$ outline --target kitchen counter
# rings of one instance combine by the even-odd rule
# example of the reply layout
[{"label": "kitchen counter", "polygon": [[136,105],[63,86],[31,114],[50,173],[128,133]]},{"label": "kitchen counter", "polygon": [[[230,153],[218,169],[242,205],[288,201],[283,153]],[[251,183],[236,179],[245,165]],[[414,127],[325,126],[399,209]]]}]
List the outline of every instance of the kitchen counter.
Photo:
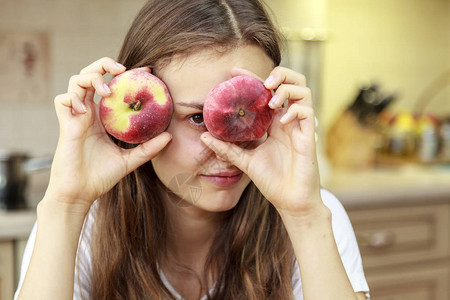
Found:
[{"label": "kitchen counter", "polygon": [[0,240],[14,240],[27,239],[29,235],[36,220],[36,209],[31,209],[29,210],[7,211],[0,211]]},{"label": "kitchen counter", "polygon": [[[332,170],[322,176],[322,186],[337,196],[344,206],[351,209],[391,205],[396,205],[425,204],[439,202],[450,202],[450,166],[436,166],[430,167],[415,165],[408,165],[398,168],[378,168],[361,171],[349,170]],[[23,239],[27,238],[36,220],[36,209],[16,211],[0,211],[0,240]]]},{"label": "kitchen counter", "polygon": [[407,205],[413,203],[425,203],[446,201],[450,203],[450,166],[434,166],[406,165],[401,167],[393,167],[377,168],[363,171],[337,170],[330,171],[326,175],[322,177],[322,186],[337,196],[346,208],[350,207],[352,208],[382,205]]}]

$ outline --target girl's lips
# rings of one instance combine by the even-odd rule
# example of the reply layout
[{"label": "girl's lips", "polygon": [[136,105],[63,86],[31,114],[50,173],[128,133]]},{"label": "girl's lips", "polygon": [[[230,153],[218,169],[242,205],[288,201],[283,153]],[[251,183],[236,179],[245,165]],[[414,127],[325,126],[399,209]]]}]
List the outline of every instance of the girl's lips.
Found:
[{"label": "girl's lips", "polygon": [[223,172],[223,173],[207,175],[199,175],[203,178],[219,186],[226,187],[226,186],[230,186],[236,183],[241,179],[243,174],[242,172],[238,173],[234,172],[235,173],[229,173]]}]

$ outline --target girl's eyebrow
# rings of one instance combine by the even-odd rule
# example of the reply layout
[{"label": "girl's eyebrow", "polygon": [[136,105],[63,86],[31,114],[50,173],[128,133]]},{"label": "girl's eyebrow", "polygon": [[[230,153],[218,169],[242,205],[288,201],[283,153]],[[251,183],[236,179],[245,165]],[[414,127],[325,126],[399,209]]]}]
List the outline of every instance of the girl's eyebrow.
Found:
[{"label": "girl's eyebrow", "polygon": [[175,105],[186,107],[199,109],[197,110],[203,110],[204,104],[199,102],[200,103],[193,103],[183,102],[179,102]]}]

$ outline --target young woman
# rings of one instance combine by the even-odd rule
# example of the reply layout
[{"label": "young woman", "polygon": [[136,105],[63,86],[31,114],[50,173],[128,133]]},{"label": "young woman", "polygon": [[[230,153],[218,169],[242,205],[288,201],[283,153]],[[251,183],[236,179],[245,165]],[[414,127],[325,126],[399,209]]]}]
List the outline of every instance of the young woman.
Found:
[{"label": "young woman", "polygon": [[[22,299],[197,299],[365,299],[368,291],[354,234],[347,216],[339,202],[327,191],[321,190],[315,151],[314,115],[311,94],[302,75],[280,66],[280,40],[261,3],[256,0],[173,0],[169,1],[149,1],[139,13],[126,37],[118,59],[103,58],[86,67],[70,79],[68,92],[54,98],[60,126],[60,135],[47,191],[37,210],[37,224],[33,230],[24,256],[21,282],[15,297]],[[93,100],[94,93],[105,96],[110,94],[103,77],[106,72],[116,75],[133,68],[143,68],[161,78],[168,87],[174,102],[174,114],[166,132],[134,148],[112,139],[106,134],[99,120],[97,106]],[[212,137],[203,123],[202,108],[206,95],[218,84],[242,73],[262,79],[266,87],[275,91],[270,106],[277,114],[266,135],[259,140],[244,144],[223,142]]]}]

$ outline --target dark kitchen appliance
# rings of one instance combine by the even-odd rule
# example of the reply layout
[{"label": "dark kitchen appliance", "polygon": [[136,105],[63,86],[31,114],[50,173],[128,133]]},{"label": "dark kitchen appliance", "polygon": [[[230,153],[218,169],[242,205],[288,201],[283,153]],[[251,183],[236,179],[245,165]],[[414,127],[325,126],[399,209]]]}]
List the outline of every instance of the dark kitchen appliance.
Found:
[{"label": "dark kitchen appliance", "polygon": [[44,157],[31,158],[25,153],[1,151],[0,149],[0,209],[7,210],[14,210],[26,208],[26,199],[25,195],[29,174],[30,174],[36,171],[49,169],[51,165],[53,158],[48,156]]}]

